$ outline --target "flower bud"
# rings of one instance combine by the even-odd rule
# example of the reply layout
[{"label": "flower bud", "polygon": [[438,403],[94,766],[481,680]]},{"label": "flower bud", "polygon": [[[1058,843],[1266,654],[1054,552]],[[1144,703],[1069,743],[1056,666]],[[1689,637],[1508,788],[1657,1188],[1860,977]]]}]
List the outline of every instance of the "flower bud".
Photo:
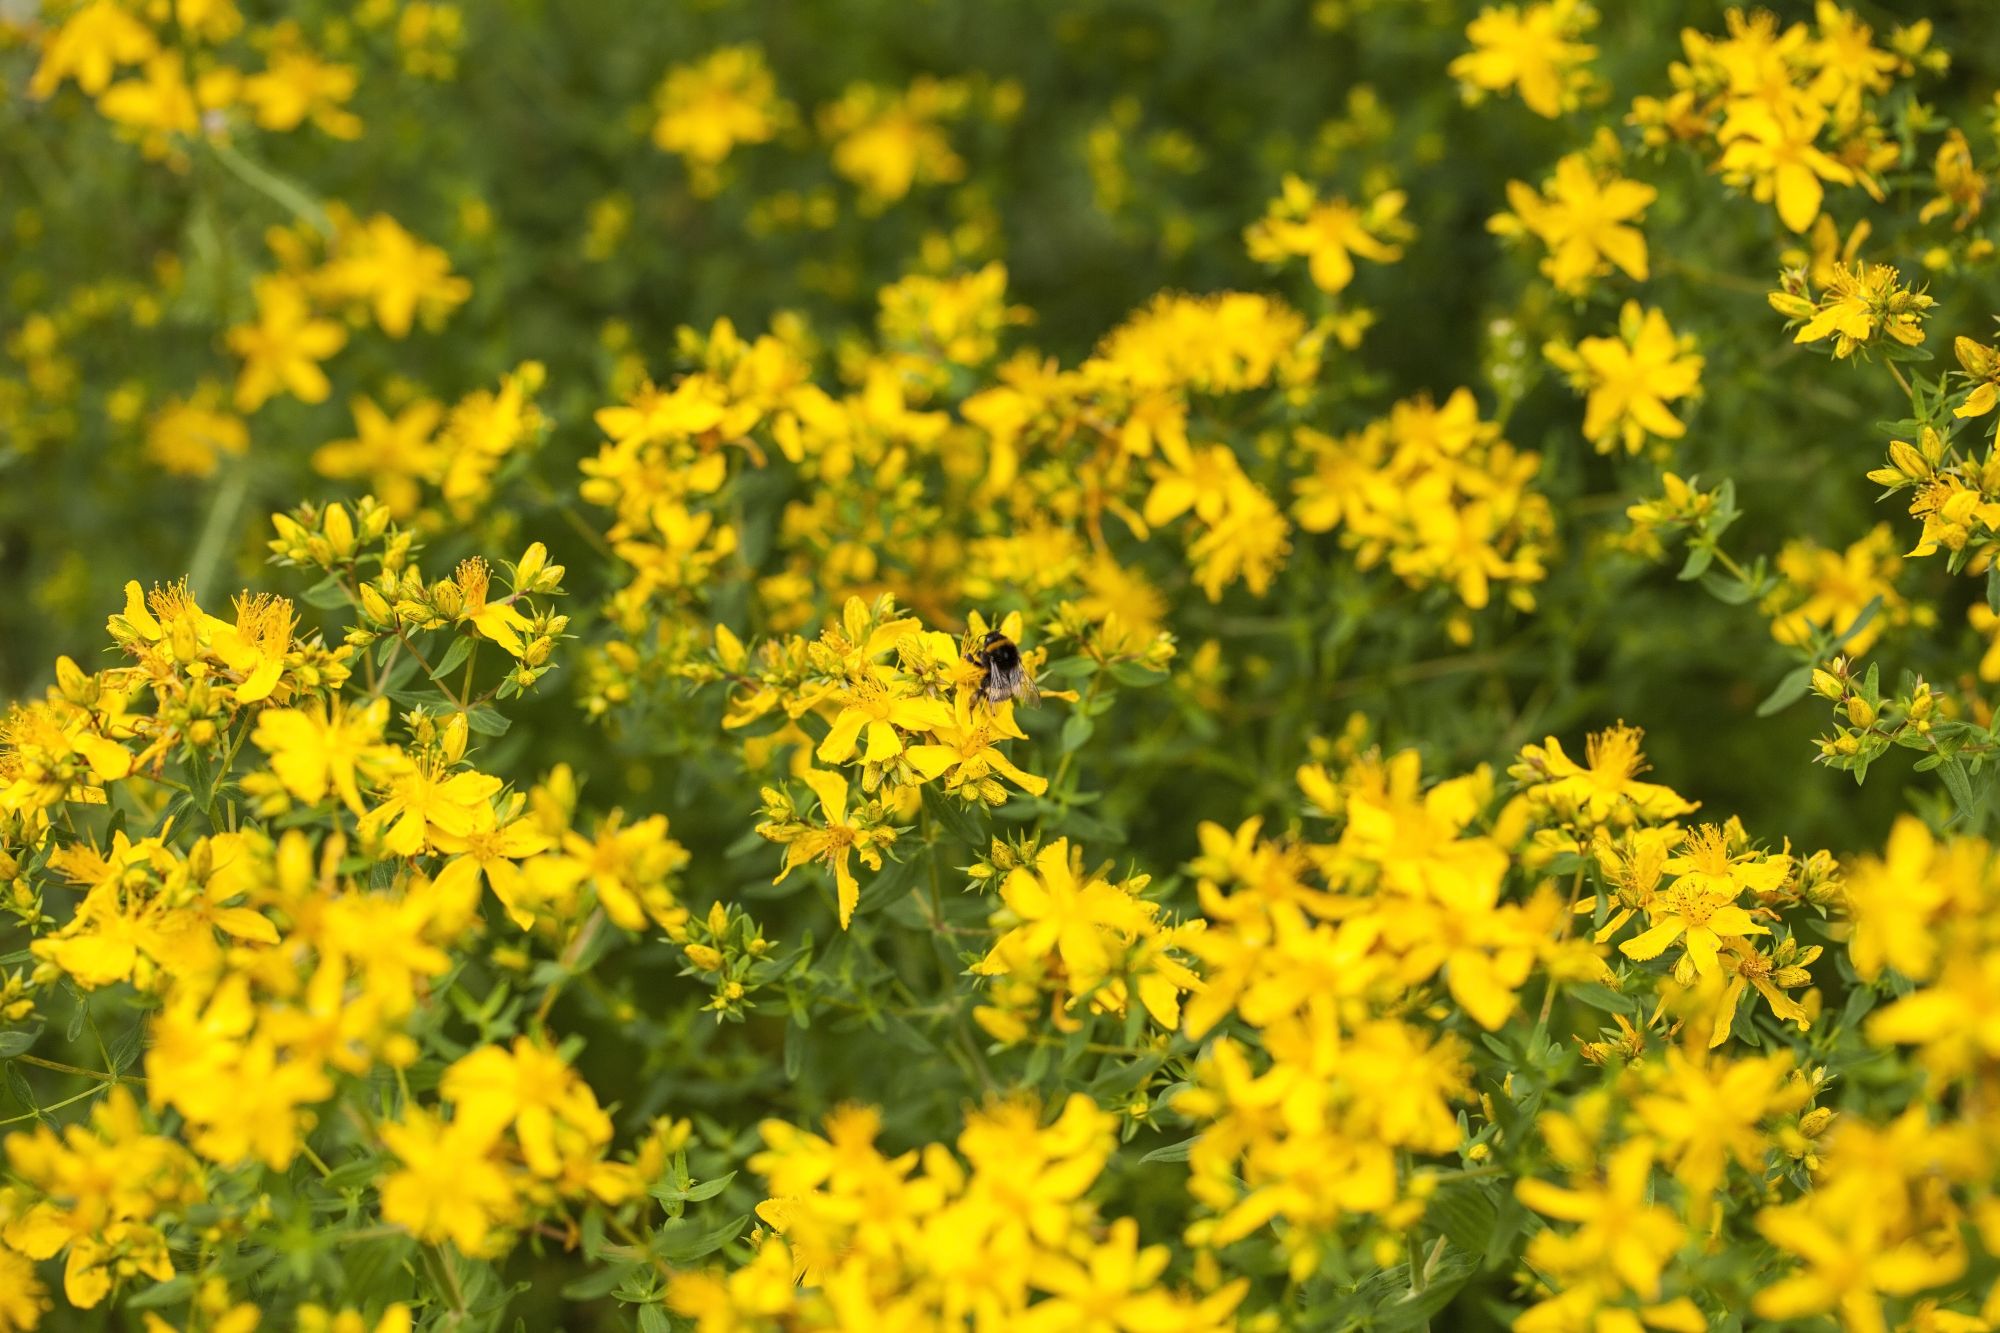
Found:
[{"label": "flower bud", "polygon": [[392,623],[394,619],[393,610],[380,591],[373,584],[363,583],[359,590],[359,597],[363,613],[372,623],[383,624]]},{"label": "flower bud", "polygon": [[1933,474],[1931,465],[1918,450],[1905,441],[1891,440],[1889,447],[1889,458],[1896,471],[1913,480],[1925,480]]},{"label": "flower bud", "polygon": [[548,551],[542,542],[534,542],[522,556],[515,569],[515,586],[517,590],[525,590],[531,587],[547,565]]},{"label": "flower bud", "polygon": [[1851,722],[1857,727],[1866,728],[1872,726],[1878,715],[1877,709],[1860,695],[1854,695],[1847,699],[1845,710]]},{"label": "flower bud", "polygon": [[322,531],[334,555],[343,562],[352,555],[355,545],[355,531],[351,519],[343,505],[335,503],[328,506],[322,518]]},{"label": "flower bud", "polygon": [[1811,318],[1814,313],[1813,303],[1803,297],[1786,293],[1774,292],[1767,295],[1772,308],[1790,320],[1803,320]]},{"label": "flower bud", "polygon": [[449,762],[456,764],[463,759],[469,739],[469,724],[467,714],[463,712],[453,713],[444,726],[441,743],[442,753]]}]

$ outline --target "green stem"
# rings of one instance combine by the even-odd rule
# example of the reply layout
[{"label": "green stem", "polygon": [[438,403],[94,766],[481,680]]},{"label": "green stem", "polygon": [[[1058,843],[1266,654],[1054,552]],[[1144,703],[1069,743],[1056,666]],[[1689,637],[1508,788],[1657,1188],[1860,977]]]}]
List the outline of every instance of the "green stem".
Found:
[{"label": "green stem", "polygon": [[550,983],[535,1013],[534,1022],[537,1028],[545,1029],[548,1016],[566,981],[573,972],[577,960],[604,920],[603,909],[594,908],[591,914],[579,928],[558,960],[564,974]]},{"label": "green stem", "polygon": [[472,690],[474,679],[474,671],[479,650],[480,642],[475,636],[467,656],[465,675],[461,689],[460,707],[462,711],[469,711],[473,705]]},{"label": "green stem", "polygon": [[[1568,905],[1558,930],[1557,944],[1566,941],[1572,929],[1585,875],[1584,867],[1579,866],[1574,876]],[[1552,976],[1547,986],[1536,1028],[1538,1037],[1545,1038],[1547,1025],[1558,986]]]},{"label": "green stem", "polygon": [[1891,360],[1884,362],[1910,402],[1913,412],[1917,407],[1916,397],[1913,387],[1895,362]]},{"label": "green stem", "polygon": [[61,1073],[85,1077],[111,1084],[123,1082],[144,1083],[145,1079],[135,1076],[94,1070],[50,1060],[29,1054],[20,1054],[11,1058],[26,1064]]},{"label": "green stem", "polygon": [[59,1102],[44,1106],[40,1106],[24,1114],[0,1121],[0,1127],[41,1119],[45,1117],[51,1112],[63,1109],[75,1103],[102,1093],[111,1085],[107,1083],[99,1083]]},{"label": "green stem", "polygon": [[235,530],[250,487],[252,469],[245,463],[224,464],[222,476],[209,505],[189,564],[188,587],[198,602],[207,597],[215,574]]},{"label": "green stem", "polygon": [[300,186],[245,156],[225,140],[211,139],[206,141],[215,159],[240,180],[310,225],[324,237],[330,239],[334,233],[334,227],[324,207]]},{"label": "green stem", "polygon": [[[1077,750],[1072,748],[1063,754],[1049,783],[1048,792],[1066,814],[1068,801],[1063,795],[1064,784],[1073,763]],[[1100,692],[1106,668],[1100,663],[1078,707],[1078,712],[1085,716],[1090,716],[1090,709]],[[1038,840],[1043,828],[1043,818],[1037,817],[1034,836]]]}]

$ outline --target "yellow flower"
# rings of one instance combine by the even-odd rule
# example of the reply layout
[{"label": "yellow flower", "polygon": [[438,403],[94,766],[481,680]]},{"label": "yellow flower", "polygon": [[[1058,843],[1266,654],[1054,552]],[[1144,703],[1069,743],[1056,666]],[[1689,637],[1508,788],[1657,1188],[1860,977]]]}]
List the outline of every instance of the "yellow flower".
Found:
[{"label": "yellow flower", "polygon": [[1716,167],[1730,184],[1749,184],[1758,202],[1774,202],[1781,221],[1794,232],[1805,233],[1819,216],[1824,193],[1822,180],[1847,185],[1857,181],[1853,170],[1813,146],[1827,115],[1822,107],[1811,99],[1789,94],[1776,100],[1743,98],[1732,101],[1716,139],[1725,149]]},{"label": "yellow flower", "polygon": [[711,193],[720,184],[713,172],[739,144],[768,143],[793,116],[792,108],[780,97],[760,47],[746,44],[715,49],[696,63],[672,67],[653,96],[657,114],[651,139],[661,151],[676,153],[687,159],[699,193]]},{"label": "yellow flower", "polygon": [[1262,597],[1290,550],[1289,525],[1277,503],[1258,486],[1239,474],[1224,487],[1222,513],[1189,544],[1188,555],[1194,565],[1194,578],[1210,601],[1219,601],[1225,588],[1240,578],[1252,595]]},{"label": "yellow flower", "polygon": [[1818,1314],[1838,1314],[1846,1328],[1858,1333],[1885,1333],[1890,1326],[1881,1309],[1884,1296],[1906,1296],[1954,1281],[1965,1271],[1966,1255],[1955,1234],[1905,1235],[1895,1212],[1864,1200],[1859,1207],[1838,1185],[1831,1193],[1812,1192],[1794,1203],[1762,1209],[1756,1216],[1757,1230],[1780,1251],[1801,1261],[1799,1271],[1760,1288],[1750,1302],[1759,1318],[1789,1322]]},{"label": "yellow flower", "polygon": [[1574,1313],[1578,1294],[1588,1296],[1599,1281],[1614,1295],[1622,1291],[1642,1301],[1657,1300],[1665,1268],[1686,1242],[1686,1230],[1673,1210],[1653,1201],[1653,1148],[1642,1139],[1619,1145],[1604,1164],[1602,1178],[1580,1181],[1568,1189],[1531,1177],[1516,1182],[1515,1195],[1523,1204],[1554,1220],[1575,1224],[1567,1233],[1545,1228],[1531,1242],[1527,1259],[1535,1271],[1562,1279],[1562,1290],[1525,1314],[1519,1326],[1533,1330],[1572,1326],[1552,1317],[1567,1309]]},{"label": "yellow flower", "polygon": [[1960,419],[1983,416],[1993,411],[2000,402],[2000,350],[1961,336],[1954,341],[1955,356],[1972,388],[1965,402],[1954,409],[1953,416]]},{"label": "yellow flower", "polygon": [[878,325],[885,344],[939,357],[952,364],[969,367],[983,366],[998,354],[1002,330],[1027,321],[1030,313],[1023,307],[1006,304],[1007,269],[996,260],[975,271],[946,279],[913,273],[880,290]]},{"label": "yellow flower", "polygon": [[644,928],[648,918],[670,929],[678,912],[670,878],[689,862],[688,850],[668,835],[668,819],[658,814],[624,826],[620,811],[614,810],[599,822],[590,839],[574,831],[563,834],[563,850],[581,872],[581,881],[591,884],[608,918],[623,928],[636,931]]},{"label": "yellow flower", "polygon": [[1720,826],[1706,824],[1687,836],[1681,853],[1666,860],[1665,871],[1679,877],[1656,897],[1650,912],[1651,928],[1619,946],[1625,955],[1641,962],[1657,957],[1671,944],[1680,939],[1698,975],[1714,970],[1723,940],[1770,933],[1769,928],[1757,923],[1734,901],[1741,892],[1769,892],[1782,884],[1789,874],[1789,859],[1753,853],[1731,856],[1726,833]]},{"label": "yellow flower", "polygon": [[1517,89],[1524,104],[1537,114],[1552,119],[1575,107],[1593,80],[1581,66],[1596,55],[1596,47],[1574,40],[1596,24],[1597,14],[1585,0],[1551,0],[1519,6],[1508,4],[1482,9],[1465,30],[1475,49],[1455,58],[1448,69],[1450,76],[1483,93]]},{"label": "yellow flower", "polygon": [[450,311],[469,299],[472,289],[469,280],[452,273],[450,259],[442,249],[418,240],[387,214],[377,214],[365,223],[341,228],[335,240],[335,255],[318,275],[327,292],[339,298],[369,304],[380,328],[392,338],[405,338],[420,312],[428,328],[438,327]]},{"label": "yellow flower", "polygon": [[356,429],[355,438],[332,441],[317,448],[311,457],[313,471],[332,479],[364,479],[371,493],[386,506],[394,519],[407,520],[417,513],[424,483],[436,484],[442,477],[446,458],[435,437],[444,412],[440,403],[430,399],[418,399],[392,417],[371,399],[358,396],[351,405]]},{"label": "yellow flower", "polygon": [[36,1328],[43,1313],[50,1308],[47,1292],[38,1278],[32,1262],[25,1256],[0,1244],[0,1333],[29,1333]]},{"label": "yellow flower", "polygon": [[1584,338],[1574,349],[1555,342],[1544,348],[1549,360],[1566,373],[1575,387],[1588,395],[1583,431],[1601,453],[1609,453],[1621,443],[1628,453],[1637,453],[1649,437],[1680,439],[1687,429],[1665,404],[1697,393],[1705,360],[1693,352],[1692,338],[1676,336],[1660,310],[1645,310],[1635,301],[1628,301],[1620,312],[1619,337]]},{"label": "yellow flower", "polygon": [[156,1047],[148,1059],[149,1092],[157,1105],[170,1103],[189,1123],[188,1142],[207,1159],[228,1167],[257,1159],[276,1171],[286,1169],[298,1154],[309,1124],[302,1109],[332,1096],[335,1088],[318,1056],[308,1052],[286,1054],[268,1033],[260,1032],[239,1043],[220,1036],[255,1021],[246,985],[227,986],[204,1010],[184,994],[155,1024]]},{"label": "yellow flower", "polygon": [[1638,821],[1665,821],[1698,808],[1664,785],[1637,780],[1649,767],[1640,751],[1643,730],[1620,724],[1589,736],[1586,742],[1586,762],[1581,766],[1567,756],[1557,738],[1549,735],[1541,746],[1527,745],[1510,774],[1529,785],[1528,794],[1551,808],[1561,819],[1622,827]]},{"label": "yellow flower", "polygon": [[520,594],[498,601],[489,601],[490,571],[484,558],[475,556],[460,562],[453,576],[462,599],[462,608],[456,618],[462,623],[469,623],[484,637],[499,643],[510,655],[520,659],[526,649],[521,632],[533,630],[533,623],[520,613],[514,604]]},{"label": "yellow flower", "polygon": [[1769,1005],[1774,1016],[1781,1021],[1795,1023],[1802,1033],[1811,1027],[1811,1015],[1805,1007],[1784,993],[1786,989],[1810,985],[1811,977],[1805,969],[1821,955],[1822,946],[1799,947],[1795,939],[1785,940],[1771,956],[1759,952],[1749,940],[1728,940],[1721,956],[1724,971],[1733,974],[1723,993],[1709,1046],[1720,1046],[1731,1034],[1738,1006],[1746,985],[1755,989]]},{"label": "yellow flower", "polygon": [[503,785],[498,778],[472,771],[449,773],[441,762],[422,758],[400,762],[385,784],[388,797],[362,819],[360,829],[365,838],[383,831],[382,848],[396,856],[415,856],[430,846],[434,832],[462,836],[476,827],[482,807],[487,807]]},{"label": "yellow flower", "polygon": [[241,594],[235,599],[236,623],[214,633],[212,652],[227,668],[243,677],[234,690],[238,703],[260,702],[270,697],[281,679],[297,618],[290,600],[270,594]]},{"label": "yellow flower", "polygon": [[358,139],[363,131],[360,119],[341,105],[351,98],[359,84],[359,72],[352,66],[324,61],[304,46],[295,25],[285,24],[278,27],[278,40],[267,56],[267,69],[243,80],[242,99],[251,109],[260,128],[286,133],[309,121],[331,137],[344,140]]},{"label": "yellow flower", "polygon": [[1358,208],[1341,198],[1321,202],[1312,187],[1296,175],[1285,176],[1279,198],[1271,202],[1266,217],[1248,227],[1245,238],[1250,258],[1262,263],[1281,263],[1290,256],[1308,256],[1312,281],[1322,291],[1335,294],[1346,287],[1354,275],[1354,254],[1378,263],[1394,262],[1403,254],[1398,242],[1409,238],[1412,228],[1400,217],[1407,200],[1403,191],[1387,190],[1372,197],[1365,208]]},{"label": "yellow flower", "polygon": [[[1772,637],[1782,644],[1806,644],[1816,627],[1837,636],[1849,634],[1840,647],[1848,655],[1865,654],[1888,628],[1913,623],[1929,623],[1930,609],[1910,606],[1895,587],[1904,560],[1895,554],[1894,533],[1887,524],[1879,524],[1843,552],[1824,549],[1806,538],[1788,542],[1780,551],[1775,568],[1782,581],[1765,602],[1765,611],[1772,616]],[[1868,623],[1849,635],[1863,611],[1879,600],[1880,605]]]},{"label": "yellow flower", "polygon": [[118,65],[139,65],[159,48],[154,32],[117,0],[92,0],[71,13],[42,44],[40,60],[28,85],[28,95],[39,100],[51,96],[64,81],[73,78],[82,91],[93,96],[106,90]]},{"label": "yellow flower", "polygon": [[219,390],[209,382],[191,399],[170,399],[154,413],[147,425],[145,445],[148,457],[168,471],[179,475],[212,476],[223,457],[239,458],[249,451],[248,427],[240,417],[219,407]]},{"label": "yellow flower", "polygon": [[1635,280],[1645,281],[1649,273],[1645,238],[1636,223],[1657,196],[1656,188],[1621,176],[1614,170],[1595,170],[1587,152],[1574,152],[1563,157],[1541,192],[1520,181],[1510,181],[1506,191],[1513,211],[1496,216],[1488,226],[1500,235],[1534,234],[1549,251],[1540,269],[1564,294],[1583,295],[1596,278],[1610,272],[1613,266]]},{"label": "yellow flower", "polygon": [[1918,214],[1918,221],[1927,223],[1948,213],[1954,213],[1953,230],[1962,231],[1983,212],[1984,201],[1992,186],[1990,177],[1977,169],[1974,156],[1964,131],[1952,126],[1938,148],[1934,162],[1934,171],[1938,193]]},{"label": "yellow flower", "polygon": [[1844,359],[1874,346],[1884,337],[1905,346],[1918,346],[1925,340],[1921,322],[1935,301],[1927,295],[1902,285],[1897,270],[1889,265],[1837,264],[1825,289],[1816,300],[1790,288],[1769,294],[1769,302],[1778,312],[1801,325],[1793,341],[1799,344],[1834,338],[1834,356]]},{"label": "yellow flower", "polygon": [[525,931],[533,926],[534,914],[526,907],[530,897],[524,885],[521,868],[514,862],[548,849],[552,841],[528,819],[503,819],[489,802],[470,804],[464,828],[456,830],[433,826],[428,834],[433,849],[453,857],[435,877],[434,888],[448,900],[468,905],[477,903],[481,881],[490,886],[515,924]]},{"label": "yellow flower", "polygon": [[484,1045],[447,1068],[438,1091],[454,1105],[455,1125],[477,1140],[513,1128],[528,1168],[538,1176],[553,1179],[576,1167],[578,1157],[587,1162],[596,1159],[612,1138],[612,1122],[599,1105],[593,1092],[556,1051],[520,1036],[509,1050]]},{"label": "yellow flower", "polygon": [[1775,1116],[1795,1112],[1807,1099],[1808,1085],[1794,1076],[1790,1051],[1733,1061],[1716,1052],[1697,1054],[1674,1045],[1664,1052],[1664,1063],[1648,1061],[1642,1068],[1647,1090],[1633,1104],[1639,1120],[1654,1139],[1675,1176],[1688,1191],[1696,1218],[1708,1215],[1729,1162],[1760,1176],[1773,1139],[1759,1126]]},{"label": "yellow flower", "polygon": [[294,279],[281,275],[267,275],[258,279],[253,288],[258,312],[256,322],[231,328],[226,335],[229,350],[244,361],[233,398],[238,412],[253,412],[282,390],[309,404],[324,401],[331,392],[330,383],[318,364],[341,350],[348,338],[341,325],[313,316],[303,287]]},{"label": "yellow flower", "polygon": [[1032,869],[1021,865],[1010,872],[1000,891],[1008,913],[1017,922],[971,970],[981,976],[1005,975],[1010,969],[1009,954],[1038,958],[1053,954],[1061,959],[1070,992],[1080,998],[1090,994],[1107,981],[1131,941],[1149,928],[1158,907],[1140,900],[1125,888],[1097,878],[1080,878],[1073,868],[1069,840],[1059,838],[1039,851]]},{"label": "yellow flower", "polygon": [[993,805],[995,795],[1005,798],[988,774],[996,771],[1032,796],[1041,796],[1047,789],[1047,780],[1019,769],[994,742],[1002,738],[1026,739],[1013,719],[1011,702],[989,710],[975,707],[972,690],[960,690],[949,722],[933,728],[934,742],[911,746],[907,751],[910,765],[928,781],[949,774],[945,789],[963,794],[977,793],[979,799]]},{"label": "yellow flower", "polygon": [[98,101],[99,109],[106,119],[139,132],[142,149],[148,156],[164,156],[170,141],[167,136],[193,136],[200,127],[200,107],[227,101],[232,85],[230,75],[215,70],[198,85],[189,84],[183,56],[177,51],[160,52],[146,61],[140,77],[121,80],[105,91]]},{"label": "yellow flower", "polygon": [[879,869],[883,860],[880,848],[895,841],[894,829],[850,823],[847,805],[850,784],[841,774],[830,770],[808,769],[799,776],[817,795],[824,824],[819,827],[803,826],[781,829],[762,825],[758,831],[768,837],[782,833],[781,839],[788,843],[785,865],[773,883],[782,882],[797,865],[818,860],[829,865],[835,873],[840,924],[846,929],[859,898],[859,887],[849,863],[854,854],[872,869]]},{"label": "yellow flower", "polygon": [[202,1175],[193,1157],[173,1139],[145,1132],[137,1104],[126,1086],[114,1086],[92,1110],[87,1124],[73,1123],[58,1133],[47,1122],[5,1138],[8,1165],[35,1201],[0,1227],[0,1242],[33,1261],[45,1260],[67,1249],[64,1277],[65,1294],[71,1305],[87,1310],[101,1303],[117,1283],[135,1274],[170,1281],[175,1272],[164,1236],[154,1222],[165,1210],[182,1208],[203,1198]]},{"label": "yellow flower", "polygon": [[315,703],[310,709],[269,709],[260,714],[251,739],[270,756],[271,769],[292,795],[312,805],[332,791],[358,816],[365,812],[356,777],[361,769],[378,762],[387,752],[380,742],[389,713],[389,701],[384,697],[352,711],[339,698],[328,704]]},{"label": "yellow flower", "polygon": [[842,763],[851,759],[865,734],[866,746],[862,757],[866,763],[882,763],[904,753],[905,741],[898,728],[911,733],[927,733],[952,725],[952,713],[942,700],[902,692],[902,687],[871,674],[860,678],[839,700],[839,710],[829,731],[814,753],[825,763]]},{"label": "yellow flower", "polygon": [[445,1122],[424,1108],[410,1107],[402,1121],[382,1125],[383,1144],[401,1161],[401,1167],[381,1180],[379,1188],[382,1218],[405,1228],[422,1241],[450,1241],[468,1256],[480,1256],[500,1242],[493,1232],[510,1224],[519,1214],[521,1201],[494,1151],[502,1129],[488,1117]]},{"label": "yellow flower", "polygon": [[960,115],[969,99],[969,88],[957,80],[918,76],[904,93],[865,83],[850,84],[838,101],[819,110],[821,135],[834,141],[832,157],[835,170],[861,187],[863,211],[876,211],[904,197],[915,183],[949,183],[963,178],[967,164],[952,148],[938,121]]}]

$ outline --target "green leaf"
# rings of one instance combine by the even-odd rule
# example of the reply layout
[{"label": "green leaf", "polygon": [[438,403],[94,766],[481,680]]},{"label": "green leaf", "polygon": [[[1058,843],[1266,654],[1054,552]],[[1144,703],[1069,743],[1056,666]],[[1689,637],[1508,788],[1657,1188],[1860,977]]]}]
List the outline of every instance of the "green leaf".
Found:
[{"label": "green leaf", "polygon": [[429,673],[432,679],[445,684],[445,677],[461,665],[470,654],[474,641],[471,635],[458,635],[444,656],[434,665]]},{"label": "green leaf", "polygon": [[350,603],[336,576],[328,575],[306,591],[301,597],[307,604],[321,610],[336,610],[346,608]]},{"label": "green leaf", "polygon": [[1088,742],[1094,732],[1094,722],[1082,712],[1074,712],[1065,721],[1060,731],[1059,744],[1061,751],[1066,753],[1076,751]]},{"label": "green leaf", "polygon": [[345,1296],[350,1303],[361,1304],[383,1300],[391,1295],[414,1294],[396,1290],[408,1284],[402,1273],[417,1248],[411,1237],[396,1235],[367,1241],[343,1245],[340,1251],[340,1264]]},{"label": "green leaf", "polygon": [[565,1299],[577,1301],[596,1300],[608,1295],[620,1286],[628,1275],[636,1270],[636,1266],[628,1264],[609,1264],[566,1284],[559,1291]]},{"label": "green leaf", "polygon": [[739,1235],[750,1215],[741,1214],[705,1229],[693,1219],[677,1219],[664,1224],[654,1235],[652,1248],[656,1254],[670,1263],[688,1263],[713,1253]]},{"label": "green leaf", "polygon": [[1121,661],[1109,664],[1108,670],[1113,679],[1121,684],[1141,688],[1157,685],[1169,679],[1169,673],[1148,668],[1138,663]]},{"label": "green leaf", "polygon": [[796,1081],[802,1069],[807,1044],[808,1030],[796,1023],[787,1023],[785,1031],[782,1053],[782,1062],[787,1083]]},{"label": "green leaf", "polygon": [[1380,1333],[1415,1333],[1430,1326],[1431,1320],[1448,1306],[1475,1271],[1472,1260],[1449,1245],[1424,1290],[1414,1293],[1408,1290],[1409,1278],[1407,1265],[1402,1265],[1378,1275],[1386,1291],[1377,1304],[1368,1326]]},{"label": "green leaf", "polygon": [[1976,793],[1972,781],[1971,775],[1964,761],[1960,758],[1953,756],[1940,765],[1938,769],[1955,804],[1960,818],[1973,825],[1977,826],[1982,793]]},{"label": "green leaf", "polygon": [[142,1309],[162,1307],[189,1300],[194,1293],[194,1283],[192,1277],[186,1274],[179,1274],[170,1280],[149,1286],[122,1298],[120,1303],[127,1309]]},{"label": "green leaf", "polygon": [[662,1186],[649,1191],[653,1197],[663,1203],[699,1202],[713,1197],[722,1192],[735,1177],[737,1173],[733,1171],[721,1177],[691,1185],[686,1190]]},{"label": "green leaf", "polygon": [[1714,557],[1714,547],[1706,542],[1691,542],[1688,547],[1686,559],[1677,577],[1682,581],[1691,581],[1700,577],[1708,568]]},{"label": "green leaf", "polygon": [[509,719],[491,707],[477,707],[467,712],[467,723],[471,731],[481,735],[497,737],[504,734],[511,724]]},{"label": "green leaf", "polygon": [[1139,1159],[1141,1164],[1159,1162],[1172,1163],[1188,1161],[1193,1145],[1200,1139],[1198,1135],[1147,1152]]},{"label": "green leaf", "polygon": [[1711,571],[1700,576],[1701,586],[1719,600],[1730,605],[1741,605],[1752,599],[1757,591],[1755,585],[1734,576],[1725,578]]},{"label": "green leaf", "polygon": [[1622,994],[1599,982],[1570,983],[1563,992],[1575,1000],[1605,1012],[1616,1014],[1635,1014],[1640,1007],[1639,1002],[1632,997]]},{"label": "green leaf", "polygon": [[43,1028],[38,1024],[35,1028],[10,1031],[0,1031],[0,1059],[9,1059],[30,1050]]},{"label": "green leaf", "polygon": [[1760,717],[1770,716],[1789,707],[1807,694],[1810,690],[1813,668],[1809,665],[1803,665],[1787,673],[1756,710],[1756,715]]},{"label": "green leaf", "polygon": [[694,1185],[684,1194],[688,1202],[700,1202],[714,1197],[723,1191],[733,1180],[737,1173],[733,1171],[726,1175]]},{"label": "green leaf", "polygon": [[943,831],[955,839],[975,849],[983,850],[987,847],[989,840],[984,830],[963,803],[927,783],[922,788],[922,804],[924,809]]},{"label": "green leaf", "polygon": [[1451,1246],[1468,1254],[1481,1255],[1486,1253],[1498,1220],[1498,1211],[1491,1191],[1474,1182],[1454,1181],[1441,1186],[1428,1203],[1425,1214],[1426,1220],[1437,1226],[1449,1239]]}]

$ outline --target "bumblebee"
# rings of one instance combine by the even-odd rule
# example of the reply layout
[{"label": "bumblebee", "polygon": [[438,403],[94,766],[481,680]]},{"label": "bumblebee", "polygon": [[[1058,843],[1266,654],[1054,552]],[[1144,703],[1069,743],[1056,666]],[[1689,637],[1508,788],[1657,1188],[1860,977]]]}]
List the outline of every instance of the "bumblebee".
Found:
[{"label": "bumblebee", "polygon": [[1018,646],[999,630],[986,633],[981,647],[968,654],[969,661],[983,670],[984,674],[980,687],[981,696],[994,705],[1011,700],[1021,700],[1032,706],[1039,701],[1039,691],[1026,669]]}]

